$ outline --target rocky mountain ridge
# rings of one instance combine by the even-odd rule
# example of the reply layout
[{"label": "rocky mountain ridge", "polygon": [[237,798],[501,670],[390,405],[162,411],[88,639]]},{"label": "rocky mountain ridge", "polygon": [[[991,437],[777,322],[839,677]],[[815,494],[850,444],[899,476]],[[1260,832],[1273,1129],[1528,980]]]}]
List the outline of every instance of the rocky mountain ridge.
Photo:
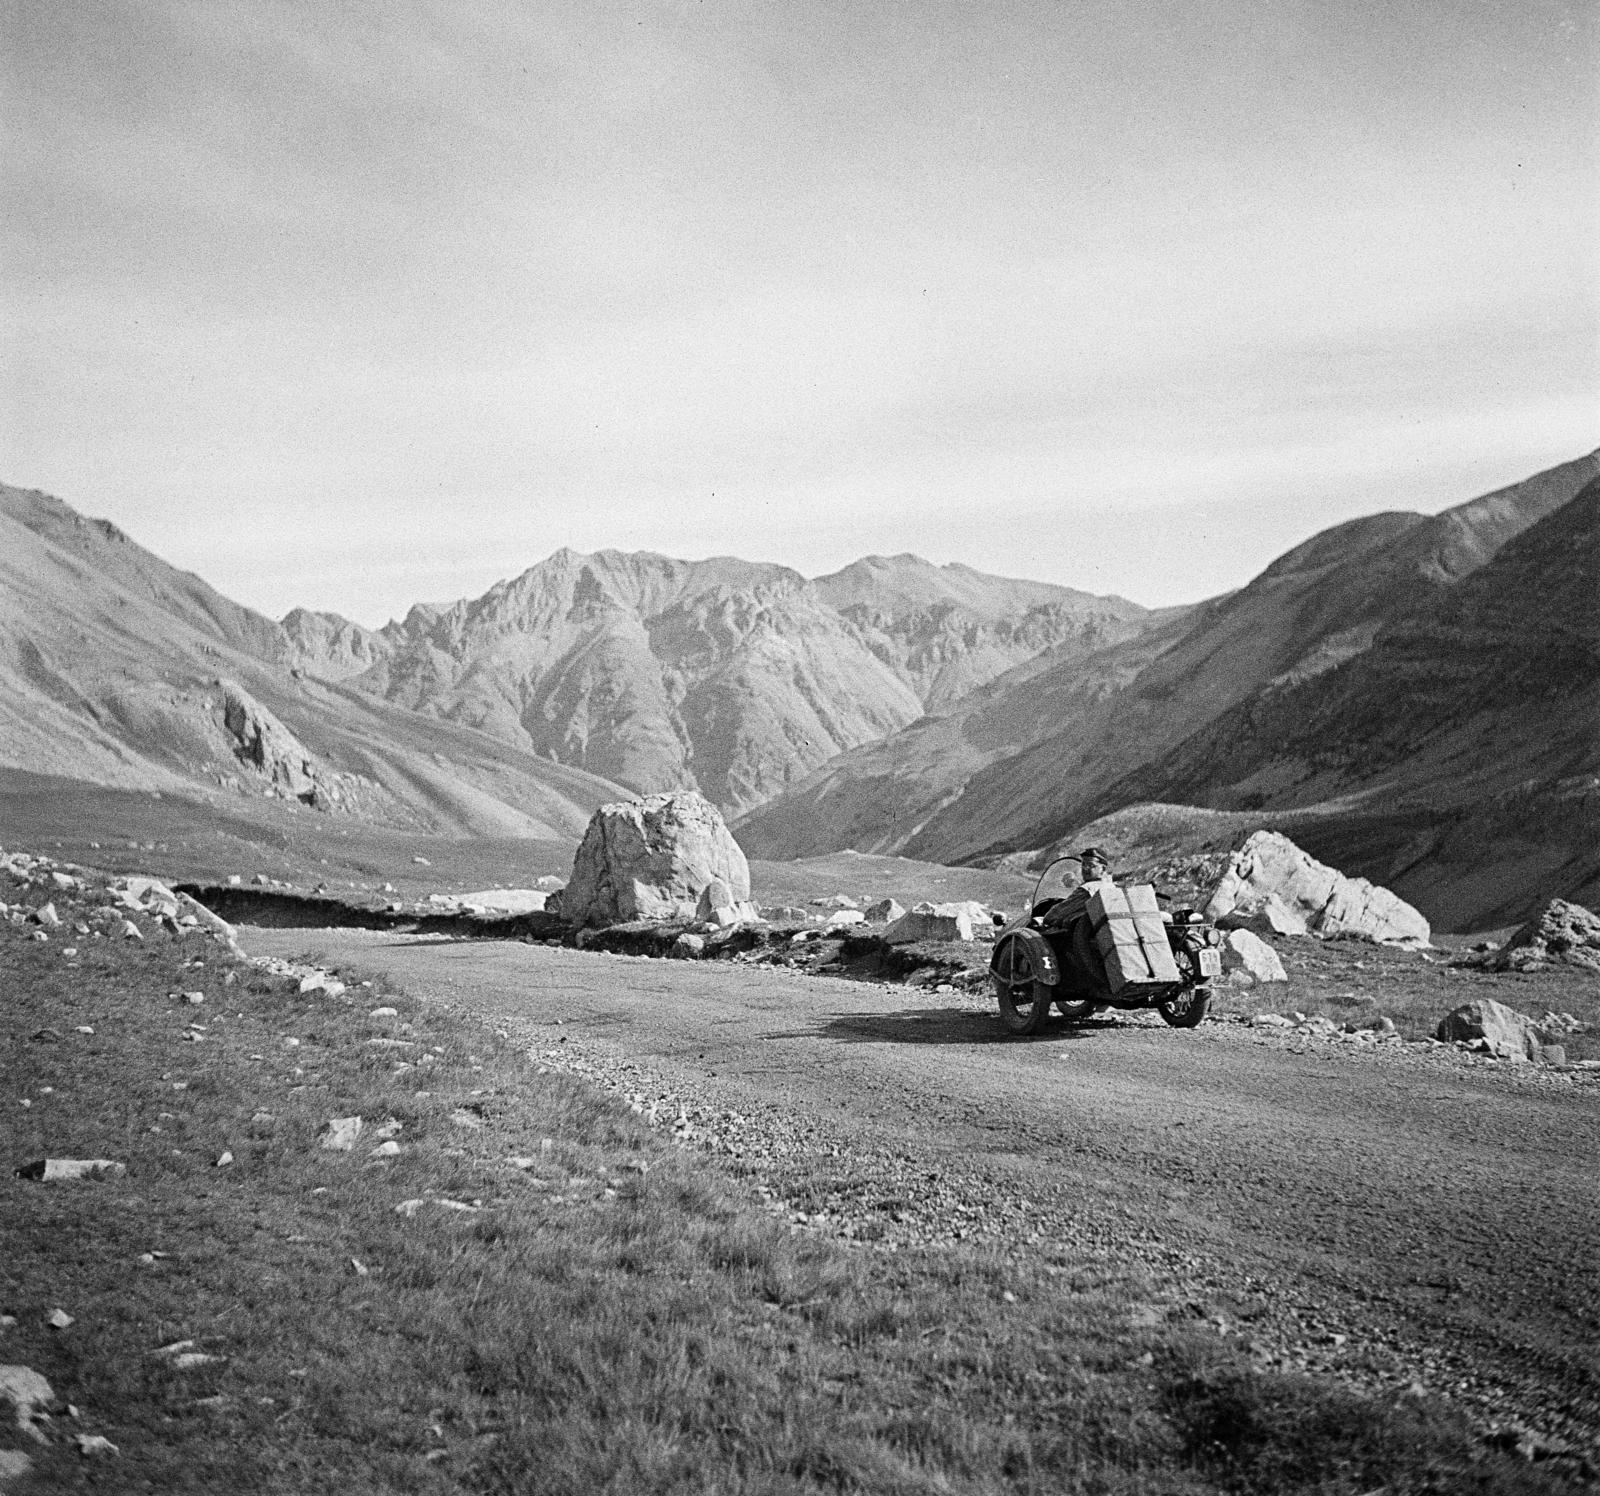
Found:
[{"label": "rocky mountain ridge", "polygon": [[365,631],[331,615],[299,612],[284,619],[297,667],[319,678],[341,681],[417,712],[467,724],[551,760],[587,769],[641,792],[697,787],[735,815],[773,797],[822,762],[950,706],[976,686],[1051,649],[1080,655],[1139,634],[1150,615],[1136,604],[1045,584],[991,577],[961,566],[936,567],[913,556],[870,557],[813,582],[786,567],[725,557],[687,563],[649,553],[560,551],[481,596],[442,607],[420,606],[380,631]]}]

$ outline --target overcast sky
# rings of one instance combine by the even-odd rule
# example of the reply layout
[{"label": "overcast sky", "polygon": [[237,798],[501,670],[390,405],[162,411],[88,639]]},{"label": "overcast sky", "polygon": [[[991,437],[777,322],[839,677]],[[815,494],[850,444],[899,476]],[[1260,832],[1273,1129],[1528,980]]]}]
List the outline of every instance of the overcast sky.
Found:
[{"label": "overcast sky", "polygon": [[0,364],[0,480],[45,488],[274,616],[303,603],[378,624],[415,602],[475,594],[565,544],[779,560],[816,575],[866,553],[904,551],[1164,604],[1233,587],[1316,528],[1376,508],[1437,509],[1600,445],[1599,9],[1588,0],[1132,0],[567,3],[4,0],[4,325]]}]

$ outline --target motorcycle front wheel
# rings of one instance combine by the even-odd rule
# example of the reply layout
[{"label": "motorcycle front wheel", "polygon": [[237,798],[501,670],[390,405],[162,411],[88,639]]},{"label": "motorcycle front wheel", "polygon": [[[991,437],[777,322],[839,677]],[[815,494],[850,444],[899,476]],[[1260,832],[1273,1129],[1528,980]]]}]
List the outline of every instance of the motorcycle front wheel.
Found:
[{"label": "motorcycle front wheel", "polygon": [[1195,1028],[1208,1016],[1212,998],[1210,987],[1189,987],[1173,998],[1158,1004],[1158,1011],[1163,1020],[1170,1026],[1177,1028]]},{"label": "motorcycle front wheel", "polygon": [[1040,1029],[1048,1015],[1055,992],[1054,987],[1038,979],[1032,955],[1022,941],[1013,939],[998,954],[992,975],[1002,1020],[1009,1033],[1020,1035],[1031,1035]]}]

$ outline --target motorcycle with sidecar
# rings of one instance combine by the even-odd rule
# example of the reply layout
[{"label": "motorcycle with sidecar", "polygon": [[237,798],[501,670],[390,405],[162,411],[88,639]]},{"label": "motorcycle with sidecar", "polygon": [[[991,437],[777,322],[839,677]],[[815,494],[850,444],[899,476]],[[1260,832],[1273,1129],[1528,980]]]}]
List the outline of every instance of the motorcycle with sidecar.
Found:
[{"label": "motorcycle with sidecar", "polygon": [[[1157,893],[1148,885],[1108,886],[1122,898],[1091,900],[1090,911],[1063,924],[1050,920],[1051,911],[1062,905],[1068,890],[1059,884],[1059,872],[1075,858],[1057,858],[1042,872],[1024,913],[999,931],[989,965],[1003,1023],[1012,1034],[1029,1035],[1041,1030],[1053,1006],[1069,1021],[1080,1022],[1107,1008],[1130,1010],[1154,1008],[1169,1026],[1192,1029],[1204,1020],[1211,1005],[1213,980],[1221,973],[1221,934],[1194,909],[1159,910]],[[1122,953],[1113,951],[1103,909],[1112,902],[1125,909],[1129,897],[1151,912],[1140,920],[1145,939],[1164,940],[1165,946],[1135,980],[1126,978],[1127,962],[1107,969]]]}]

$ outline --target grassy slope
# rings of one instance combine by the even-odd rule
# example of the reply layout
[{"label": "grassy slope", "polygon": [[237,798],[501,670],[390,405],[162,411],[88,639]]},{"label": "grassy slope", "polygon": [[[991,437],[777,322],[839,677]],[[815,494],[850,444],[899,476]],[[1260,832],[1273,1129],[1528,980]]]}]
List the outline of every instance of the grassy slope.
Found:
[{"label": "grassy slope", "polygon": [[[357,986],[335,999],[238,965],[203,936],[173,937],[143,918],[144,941],[72,933],[74,920],[109,929],[98,903],[0,877],[0,899],[35,908],[50,896],[69,925],[41,943],[28,923],[0,922],[0,1066],[12,1157],[113,1156],[129,1165],[126,1178],[79,1185],[0,1180],[0,1311],[14,1316],[3,1358],[39,1370],[81,1417],[56,1416],[46,1449],[5,1425],[0,1445],[36,1455],[37,1488],[184,1491],[1055,1491],[1545,1491],[1552,1478],[1474,1448],[1444,1410],[1424,1404],[1359,1399],[1312,1381],[1260,1374],[1180,1331],[1127,1329],[1134,1282],[1075,1274],[1049,1262],[956,1252],[884,1255],[789,1231],[706,1158],[676,1149],[623,1109],[563,1077],[545,1073],[492,1032],[435,1015],[418,1001]],[[328,1117],[399,1120],[402,1155],[374,1162],[370,1132],[350,1154],[316,1147]],[[222,1360],[182,1372],[153,1350],[181,1339]],[[68,1430],[108,1435],[122,1453],[100,1461],[70,1453]],[[396,1203],[441,1197],[482,1206],[466,1212],[428,1203],[407,1219]],[[43,1324],[56,1305],[76,1318],[63,1332]],[[396,1055],[438,1058],[395,1076]],[[381,998],[400,1010],[393,1019],[367,1016]],[[202,1043],[179,1037],[192,1020],[207,1025]],[[203,990],[200,1007],[170,996]]]}]

